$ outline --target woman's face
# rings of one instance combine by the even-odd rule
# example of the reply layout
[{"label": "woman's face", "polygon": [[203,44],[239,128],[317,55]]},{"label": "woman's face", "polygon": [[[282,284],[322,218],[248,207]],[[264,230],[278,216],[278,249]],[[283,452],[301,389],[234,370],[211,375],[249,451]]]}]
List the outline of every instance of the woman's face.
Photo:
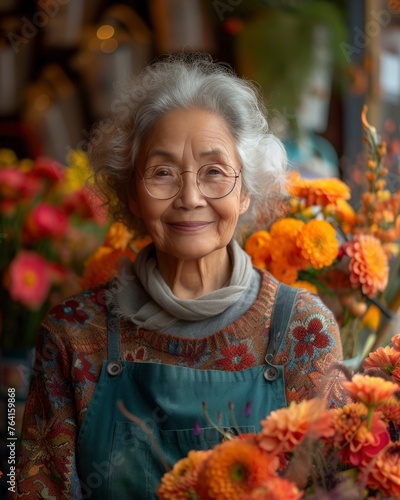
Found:
[{"label": "woman's face", "polygon": [[179,193],[171,199],[161,200],[153,198],[146,190],[142,177],[145,170],[156,165],[176,166],[180,172],[186,171],[197,172],[203,165],[213,163],[229,165],[239,174],[241,167],[235,146],[235,142],[223,118],[212,112],[199,109],[177,109],[169,112],[159,119],[145,137],[140,150],[136,167],[136,184],[130,198],[130,208],[133,214],[141,218],[158,251],[179,259],[197,259],[205,257],[215,251],[226,247],[233,235],[239,216],[247,210],[249,203],[249,197],[241,194],[242,179],[240,174],[232,192],[223,198],[217,199],[206,198],[198,189],[195,174],[185,173],[181,176],[182,187]]}]

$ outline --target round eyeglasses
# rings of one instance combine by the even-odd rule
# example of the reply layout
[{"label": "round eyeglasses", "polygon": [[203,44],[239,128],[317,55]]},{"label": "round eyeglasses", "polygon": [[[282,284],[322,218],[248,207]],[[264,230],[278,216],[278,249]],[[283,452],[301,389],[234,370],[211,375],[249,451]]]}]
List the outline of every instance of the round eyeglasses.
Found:
[{"label": "round eyeglasses", "polygon": [[166,200],[175,197],[180,191],[182,187],[182,175],[186,173],[191,173],[196,174],[196,183],[201,194],[207,198],[213,199],[217,199],[225,197],[231,193],[235,187],[236,181],[240,174],[235,171],[232,166],[221,164],[205,164],[196,172],[188,170],[180,171],[176,166],[160,165],[153,166],[146,169],[142,178],[146,189],[150,196],[160,200]]}]

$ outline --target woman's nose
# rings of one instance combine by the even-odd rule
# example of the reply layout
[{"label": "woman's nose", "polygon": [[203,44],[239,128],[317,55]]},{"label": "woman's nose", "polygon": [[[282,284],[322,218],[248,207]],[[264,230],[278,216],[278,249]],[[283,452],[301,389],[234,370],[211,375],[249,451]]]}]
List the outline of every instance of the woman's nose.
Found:
[{"label": "woman's nose", "polygon": [[207,203],[205,198],[202,194],[197,184],[197,173],[193,171],[187,171],[181,172],[181,188],[176,198],[180,206],[184,206],[189,208],[201,205],[205,205]]}]

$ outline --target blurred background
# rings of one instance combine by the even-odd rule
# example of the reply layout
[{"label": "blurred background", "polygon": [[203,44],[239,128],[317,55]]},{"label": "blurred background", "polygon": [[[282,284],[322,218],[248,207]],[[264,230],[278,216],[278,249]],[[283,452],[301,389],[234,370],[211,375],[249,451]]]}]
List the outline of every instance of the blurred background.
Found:
[{"label": "blurred background", "polygon": [[133,77],[150,61],[167,53],[201,51],[209,52],[217,60],[229,63],[239,75],[257,81],[262,91],[270,114],[271,124],[284,140],[292,165],[306,176],[338,176],[351,183],[358,175],[357,156],[362,149],[362,133],[359,117],[363,103],[369,104],[369,120],[391,137],[396,154],[400,106],[400,2],[385,0],[281,0],[136,0],[126,1],[104,0],[0,0],[0,147],[12,148],[19,158],[47,155],[64,164],[68,150],[84,148],[92,124],[107,114],[119,85]]}]

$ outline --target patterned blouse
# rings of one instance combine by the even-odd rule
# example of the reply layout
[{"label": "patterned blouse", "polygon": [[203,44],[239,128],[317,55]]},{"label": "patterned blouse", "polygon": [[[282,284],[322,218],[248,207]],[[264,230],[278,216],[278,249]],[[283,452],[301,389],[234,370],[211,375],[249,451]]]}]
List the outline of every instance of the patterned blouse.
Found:
[{"label": "patterned blouse", "polygon": [[[105,292],[107,285],[103,284],[68,299],[51,310],[42,325],[39,334],[31,384],[27,400],[20,446],[17,473],[18,494],[14,498],[81,498],[75,455],[77,436],[101,372],[102,362],[107,359],[107,327]],[[278,285],[269,273],[263,271],[258,297],[248,311],[224,329],[204,338],[184,338],[142,329],[127,320],[121,319],[121,350],[124,361],[173,364],[197,369],[240,370],[266,364],[264,359],[268,342],[270,320]],[[316,296],[301,289],[296,298],[282,350],[276,356],[273,364],[284,364],[286,395],[288,403],[320,396],[325,397],[329,407],[341,405],[344,401],[341,384],[342,376],[340,369],[330,370],[331,365],[342,360],[342,352],[339,329],[332,314]]]}]

